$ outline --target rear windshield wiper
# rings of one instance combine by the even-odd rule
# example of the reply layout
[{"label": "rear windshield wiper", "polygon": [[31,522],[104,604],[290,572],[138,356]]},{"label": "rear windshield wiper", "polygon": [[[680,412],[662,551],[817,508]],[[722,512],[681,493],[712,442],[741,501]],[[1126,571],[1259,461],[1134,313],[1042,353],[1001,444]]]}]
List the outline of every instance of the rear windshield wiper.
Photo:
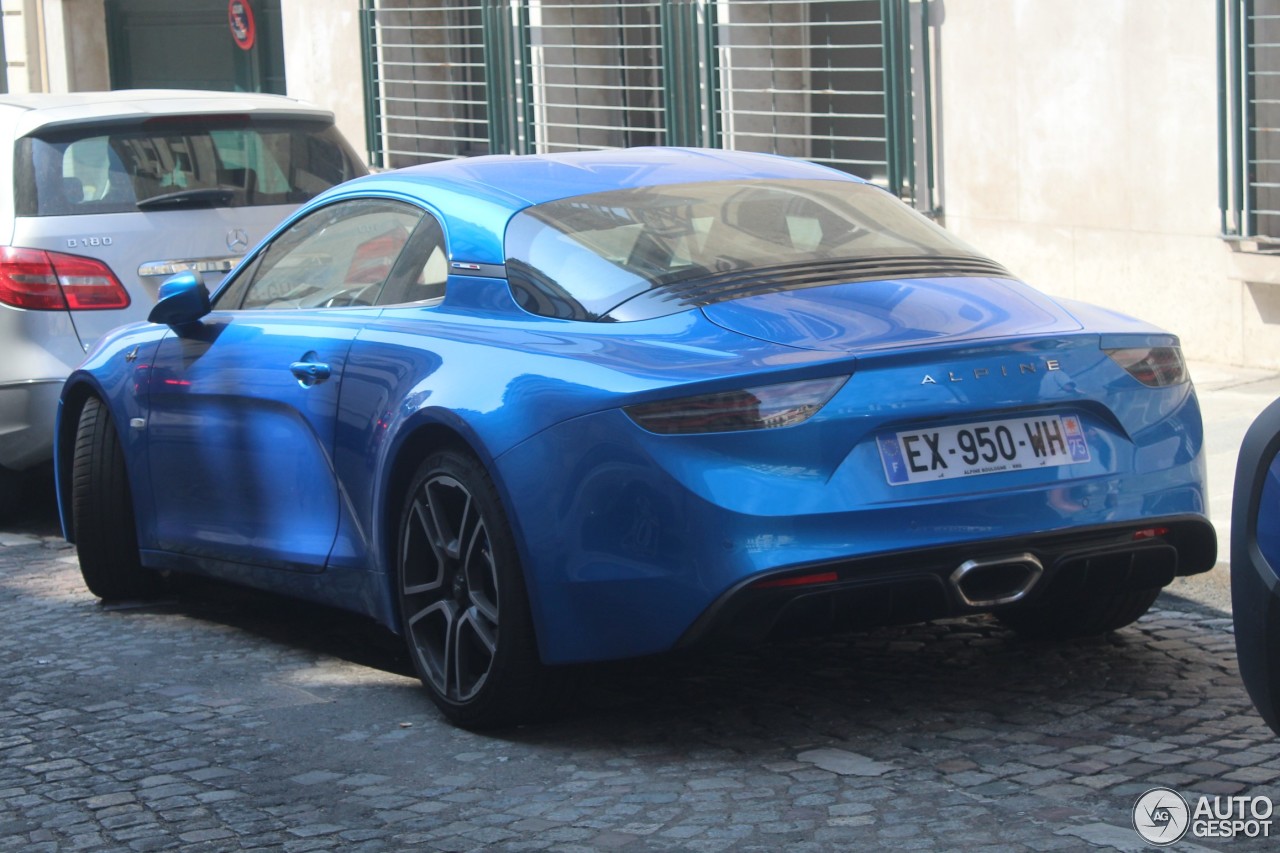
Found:
[{"label": "rear windshield wiper", "polygon": [[138,209],[143,210],[157,208],[182,207],[211,207],[229,204],[237,190],[227,187],[205,187],[184,189],[146,198],[137,202]]}]

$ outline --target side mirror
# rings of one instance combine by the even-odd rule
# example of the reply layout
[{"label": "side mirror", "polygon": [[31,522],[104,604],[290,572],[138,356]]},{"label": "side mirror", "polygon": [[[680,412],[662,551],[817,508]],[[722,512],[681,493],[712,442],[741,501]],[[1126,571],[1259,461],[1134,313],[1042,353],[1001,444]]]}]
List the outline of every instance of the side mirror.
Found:
[{"label": "side mirror", "polygon": [[157,301],[147,318],[150,322],[172,326],[182,326],[195,323],[211,311],[208,291],[196,273],[187,271],[175,275],[165,281],[160,287]]}]

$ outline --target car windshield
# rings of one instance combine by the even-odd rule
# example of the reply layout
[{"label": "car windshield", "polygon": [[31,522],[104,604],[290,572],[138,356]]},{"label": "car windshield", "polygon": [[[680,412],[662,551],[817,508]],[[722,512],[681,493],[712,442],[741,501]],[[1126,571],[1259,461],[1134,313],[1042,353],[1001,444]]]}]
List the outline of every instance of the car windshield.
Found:
[{"label": "car windshield", "polygon": [[20,140],[14,188],[18,215],[39,216],[110,213],[200,207],[228,207],[297,204],[338,183],[364,173],[354,154],[331,123],[313,120],[253,120],[245,116],[194,116],[149,119],[142,124],[85,126],[58,129]]},{"label": "car windshield", "polygon": [[[507,272],[515,296],[526,310],[548,316],[598,321],[640,319],[680,311],[686,307],[749,294],[751,287],[819,286],[868,278],[866,263],[875,262],[875,278],[928,274],[1002,274],[1003,270],[881,189],[866,184],[835,180],[762,180],[682,184],[619,190],[569,198],[528,208],[512,219],[506,235]],[[938,272],[943,258],[967,271]]]}]

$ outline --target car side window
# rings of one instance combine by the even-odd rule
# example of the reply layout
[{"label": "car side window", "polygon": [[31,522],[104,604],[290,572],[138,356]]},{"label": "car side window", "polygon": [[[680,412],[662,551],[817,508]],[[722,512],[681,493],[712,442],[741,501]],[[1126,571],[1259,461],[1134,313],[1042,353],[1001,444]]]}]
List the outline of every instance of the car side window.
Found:
[{"label": "car side window", "polygon": [[[248,284],[235,283],[218,301],[218,307],[252,309],[273,309],[371,306],[377,304],[385,283],[425,214],[421,209],[405,203],[376,199],[361,199],[330,204],[300,219],[275,239],[241,275]],[[235,298],[242,291],[242,301]]]},{"label": "car side window", "polygon": [[431,302],[443,299],[449,271],[449,265],[443,230],[433,216],[426,214],[410,238],[396,265],[393,269],[378,301],[380,305]]}]

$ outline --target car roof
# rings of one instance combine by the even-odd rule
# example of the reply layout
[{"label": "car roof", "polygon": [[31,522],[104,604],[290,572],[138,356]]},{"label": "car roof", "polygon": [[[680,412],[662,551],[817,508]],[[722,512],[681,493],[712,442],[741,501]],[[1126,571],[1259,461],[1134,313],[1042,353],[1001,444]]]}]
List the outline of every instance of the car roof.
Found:
[{"label": "car roof", "polygon": [[538,155],[491,155],[435,162],[358,178],[324,193],[312,205],[340,196],[391,194],[418,199],[440,213],[449,237],[452,260],[502,264],[502,244],[508,220],[518,212],[533,205],[606,191],[686,183],[747,180],[829,180],[866,183],[857,177],[818,164],[773,155],[712,149],[651,147]]},{"label": "car roof", "polygon": [[490,191],[496,200],[505,199],[520,207],[604,191],[672,184],[711,181],[765,179],[816,179],[860,181],[851,175],[808,162],[766,154],[708,149],[661,147],[638,148],[536,155],[493,155],[457,159],[412,166],[384,174],[400,180],[408,179],[428,184],[470,184],[475,191]]},{"label": "car roof", "polygon": [[333,113],[299,100],[277,95],[196,90],[125,90],[55,94],[0,95],[0,121],[13,126],[12,137],[20,138],[42,129],[101,121],[140,119],[163,116],[214,114],[251,114],[256,116],[283,115],[333,122]]}]

